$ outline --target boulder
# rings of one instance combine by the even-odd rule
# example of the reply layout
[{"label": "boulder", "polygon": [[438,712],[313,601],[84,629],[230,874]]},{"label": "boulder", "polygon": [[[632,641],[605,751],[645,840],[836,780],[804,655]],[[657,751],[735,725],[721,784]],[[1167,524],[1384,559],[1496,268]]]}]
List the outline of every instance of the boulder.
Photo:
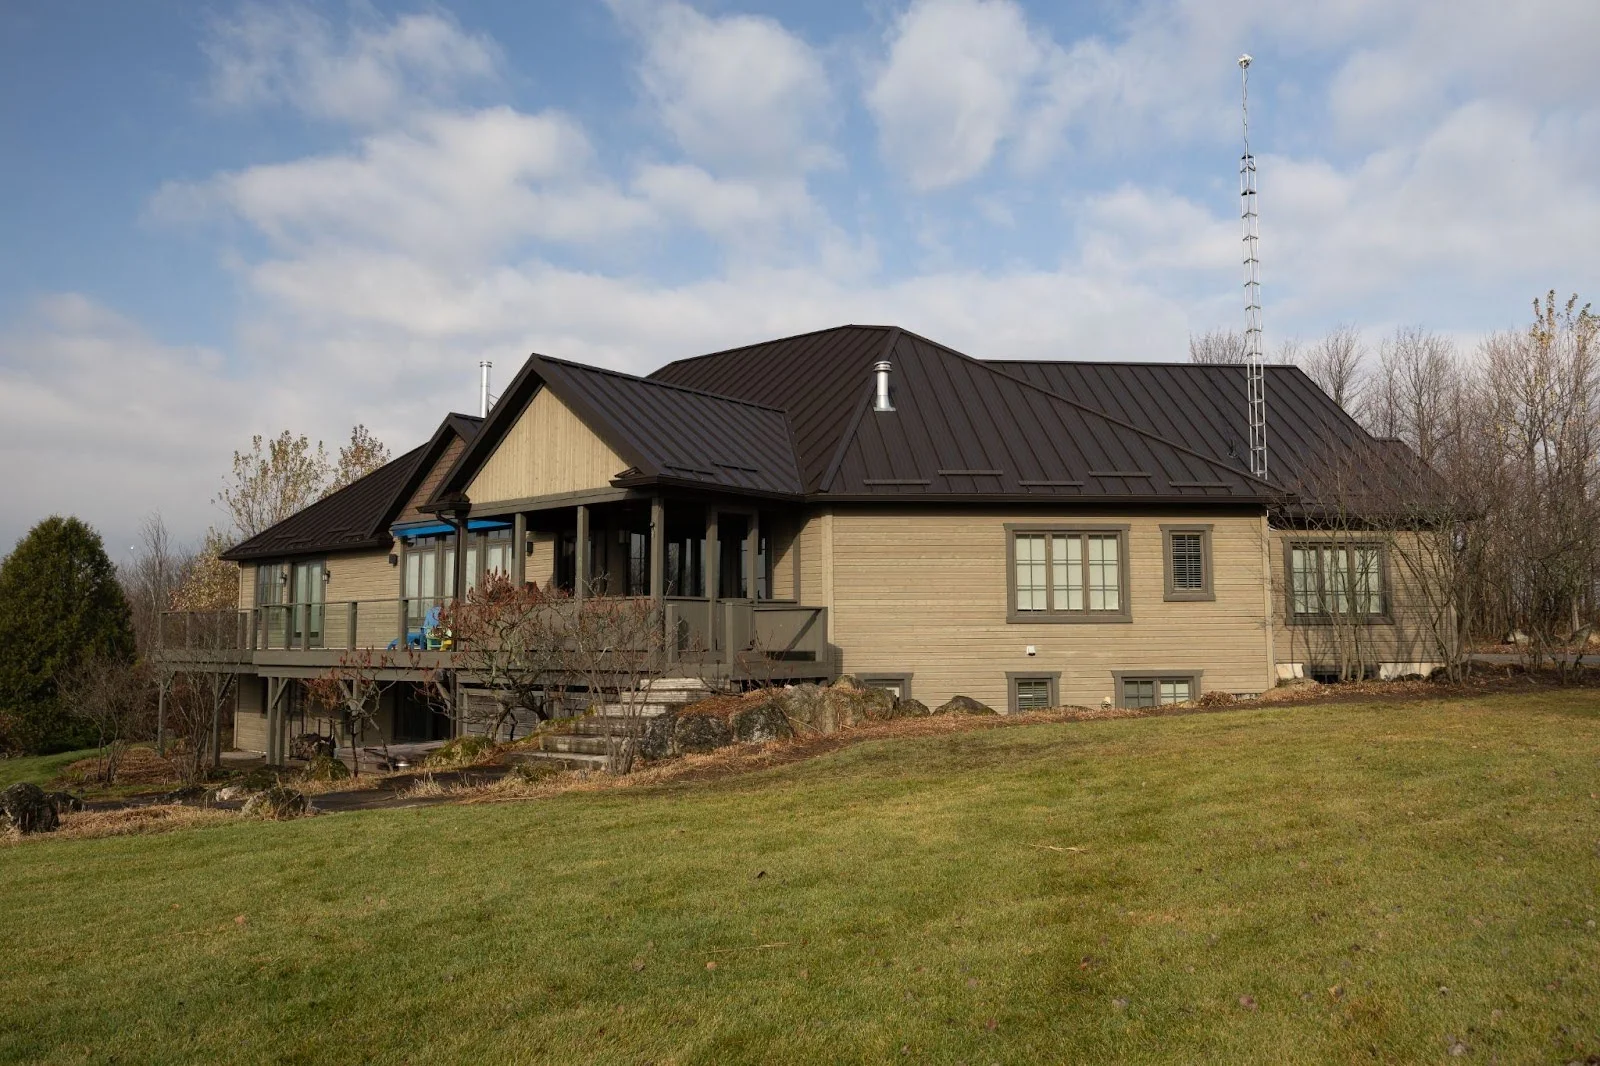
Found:
[{"label": "boulder", "polygon": [[847,691],[857,690],[861,690],[865,688],[861,681],[854,675],[848,674],[841,674],[834,682],[831,687],[835,689]]},{"label": "boulder", "polygon": [[212,792],[206,785],[195,784],[182,787],[160,795],[156,801],[163,804],[178,804],[204,806],[208,804],[212,797]]},{"label": "boulder", "polygon": [[239,782],[219,787],[214,794],[214,800],[226,802],[245,800],[259,791]]},{"label": "boulder", "polygon": [[679,753],[692,753],[707,752],[732,743],[732,732],[727,721],[720,717],[712,715],[685,715],[678,716],[674,730],[672,748]]},{"label": "boulder", "polygon": [[288,820],[316,813],[305,795],[299,791],[280,785],[275,785],[251,796],[244,805],[243,812],[246,816],[257,817],[272,820]]},{"label": "boulder", "polygon": [[851,709],[853,717],[858,721],[864,720],[875,721],[889,720],[898,717],[896,697],[886,689],[867,687],[848,693],[854,705]]},{"label": "boulder", "polygon": [[290,756],[296,759],[311,762],[320,757],[333,758],[336,753],[336,746],[333,739],[316,733],[303,733],[292,739],[290,747]]},{"label": "boulder", "polygon": [[0,830],[14,831],[23,835],[57,830],[59,824],[59,812],[56,804],[47,793],[34,784],[20,781],[0,792]]},{"label": "boulder", "polygon": [[642,758],[648,760],[659,760],[675,753],[674,738],[676,723],[679,716],[675,710],[669,709],[661,714],[643,718],[641,730],[638,741],[637,754]]},{"label": "boulder", "polygon": [[932,713],[928,707],[922,702],[910,697],[901,697],[895,701],[895,712],[894,716],[899,718],[926,717]]},{"label": "boulder", "polygon": [[84,800],[79,796],[67,791],[53,791],[46,794],[49,799],[55,804],[58,814],[72,812],[83,812],[86,808]]},{"label": "boulder", "polygon": [[993,709],[970,697],[962,695],[956,695],[935,710],[933,714],[952,714],[956,713],[972,715],[994,715],[998,713]]},{"label": "boulder", "polygon": [[781,699],[771,699],[753,704],[738,711],[730,718],[730,729],[734,740],[746,743],[762,743],[787,738],[793,735],[793,728],[785,712]]}]

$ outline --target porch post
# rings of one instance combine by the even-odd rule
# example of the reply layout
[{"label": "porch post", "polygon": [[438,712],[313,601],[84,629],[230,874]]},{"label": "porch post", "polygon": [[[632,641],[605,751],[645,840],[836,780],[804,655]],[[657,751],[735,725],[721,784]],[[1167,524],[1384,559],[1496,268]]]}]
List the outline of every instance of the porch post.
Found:
[{"label": "porch post", "polygon": [[664,499],[658,495],[651,499],[649,539],[649,576],[650,596],[658,610],[664,600],[665,584],[665,532]]},{"label": "porch post", "polygon": [[574,562],[574,599],[580,602],[587,597],[590,561],[589,510],[587,504],[577,504],[576,509],[576,524]]},{"label": "porch post", "polygon": [[510,564],[510,579],[514,587],[522,587],[526,582],[527,519],[525,513],[519,512],[513,516],[512,553]]},{"label": "porch post", "polygon": [[406,579],[409,549],[405,538],[400,536],[397,540],[397,595],[396,599],[397,609],[397,638],[396,649],[402,652],[408,650],[407,637],[407,624],[408,602],[406,596]]},{"label": "porch post", "polygon": [[708,603],[708,650],[715,650],[718,645],[717,634],[720,627],[718,605],[720,569],[720,553],[718,541],[718,517],[715,504],[706,507],[706,523],[704,573],[705,591]]},{"label": "porch post", "polygon": [[749,597],[753,602],[758,600],[758,588],[757,579],[760,569],[758,561],[759,539],[759,512],[752,511],[747,524],[746,543],[746,587]]}]

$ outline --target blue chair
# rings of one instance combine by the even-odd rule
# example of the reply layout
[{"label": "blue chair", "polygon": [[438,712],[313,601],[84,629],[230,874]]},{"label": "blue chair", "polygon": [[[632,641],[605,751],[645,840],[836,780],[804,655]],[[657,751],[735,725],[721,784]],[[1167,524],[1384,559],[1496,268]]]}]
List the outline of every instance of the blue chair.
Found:
[{"label": "blue chair", "polygon": [[[428,650],[430,646],[429,634],[439,630],[441,618],[441,605],[436,604],[427,611],[419,627],[408,630],[406,637],[406,646],[408,650]],[[397,637],[388,643],[388,650],[394,650],[398,648],[399,641]],[[436,637],[431,646],[436,649],[438,645]]]}]

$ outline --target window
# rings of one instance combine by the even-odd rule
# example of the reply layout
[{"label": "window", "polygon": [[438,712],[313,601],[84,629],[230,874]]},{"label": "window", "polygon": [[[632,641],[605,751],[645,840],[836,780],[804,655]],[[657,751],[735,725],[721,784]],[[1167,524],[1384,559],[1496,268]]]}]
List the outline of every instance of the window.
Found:
[{"label": "window", "polygon": [[1381,545],[1373,543],[1324,543],[1293,543],[1288,547],[1289,611],[1296,620],[1333,621],[1360,619],[1381,619],[1387,612],[1384,590],[1384,560]]},{"label": "window", "polygon": [[1211,526],[1178,526],[1162,525],[1164,551],[1165,581],[1165,600],[1170,601],[1214,600],[1211,559]]},{"label": "window", "polygon": [[890,693],[897,699],[910,698],[912,673],[875,673],[861,675],[862,684],[868,688],[881,689]]},{"label": "window", "polygon": [[1018,713],[1049,708],[1058,705],[1057,695],[1058,673],[1026,673],[1015,672],[1008,673],[1009,713]]},{"label": "window", "polygon": [[1079,530],[1060,530],[1008,527],[1010,551],[1010,622],[1057,621],[1130,621],[1127,594],[1126,527],[1096,527]]},{"label": "window", "polygon": [[1190,702],[1199,696],[1199,674],[1154,675],[1148,674],[1120,674],[1115,675],[1117,694],[1116,701],[1118,706],[1129,708],[1149,708]]}]

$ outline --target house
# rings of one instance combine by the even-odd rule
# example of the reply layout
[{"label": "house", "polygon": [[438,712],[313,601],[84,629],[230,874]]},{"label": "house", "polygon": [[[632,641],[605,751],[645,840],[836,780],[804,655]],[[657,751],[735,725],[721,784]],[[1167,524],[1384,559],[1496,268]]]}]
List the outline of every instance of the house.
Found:
[{"label": "house", "polygon": [[378,649],[387,680],[384,736],[397,740],[438,738],[452,729],[406,682],[452,667],[452,651],[419,639],[429,612],[492,572],[585,596],[649,598],[678,649],[698,648],[697,666],[733,683],[829,679],[844,671],[933,705],[959,693],[1010,711],[1063,704],[1149,706],[1224,692],[1248,697],[1301,674],[1426,672],[1436,657],[1384,537],[1350,516],[1361,492],[1418,471],[1405,446],[1371,437],[1296,367],[1266,368],[1268,477],[1248,472],[1245,367],[1183,364],[981,361],[900,328],[850,325],[676,361],[643,378],[534,354],[484,419],[449,414],[427,443],[227,552],[240,568],[239,618],[224,646],[172,651],[240,674],[239,747],[281,752],[271,738],[310,712],[294,679],[316,676],[352,649]]}]

